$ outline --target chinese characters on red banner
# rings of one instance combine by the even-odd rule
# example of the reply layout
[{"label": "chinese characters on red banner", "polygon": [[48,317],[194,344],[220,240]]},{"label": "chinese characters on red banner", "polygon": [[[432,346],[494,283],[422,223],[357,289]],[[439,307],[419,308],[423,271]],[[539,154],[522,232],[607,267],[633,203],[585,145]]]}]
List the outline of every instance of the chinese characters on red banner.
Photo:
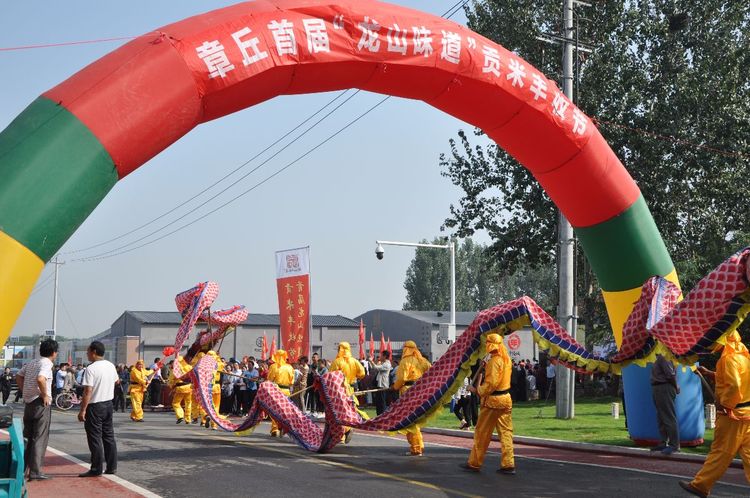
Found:
[{"label": "chinese characters on red banner", "polygon": [[310,311],[309,303],[310,299],[309,248],[304,248],[287,251],[276,252],[277,268],[277,286],[281,339],[282,344],[292,362],[303,356],[307,356],[309,351]]}]

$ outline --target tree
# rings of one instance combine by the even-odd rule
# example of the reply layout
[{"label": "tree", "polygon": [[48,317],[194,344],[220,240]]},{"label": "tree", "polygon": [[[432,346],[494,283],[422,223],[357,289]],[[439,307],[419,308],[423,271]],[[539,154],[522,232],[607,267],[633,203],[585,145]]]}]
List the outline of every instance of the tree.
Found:
[{"label": "tree", "polygon": [[[597,47],[590,56],[580,58],[580,107],[597,121],[600,130],[640,187],[681,276],[683,288],[687,289],[730,254],[747,243],[750,230],[750,203],[746,202],[745,186],[750,168],[750,77],[747,68],[750,63],[750,6],[747,2],[646,0],[621,2],[598,2],[584,12],[579,25],[579,38]],[[500,274],[523,265],[554,265],[556,210],[530,173],[497,146],[480,144],[480,130],[472,137],[459,130],[457,140],[450,140],[450,154],[441,156],[442,174],[465,191],[462,200],[452,208],[443,228],[453,228],[459,237],[470,237],[477,229],[487,229],[494,242],[490,250],[496,254]],[[466,10],[469,27],[519,54],[553,79],[559,79],[561,48],[542,44],[535,38],[543,31],[560,33],[561,2],[496,0],[476,2]],[[580,255],[578,287],[579,313],[590,328],[607,327],[598,284]],[[685,12],[689,21],[681,30],[678,21]]]},{"label": "tree", "polygon": [[[544,306],[550,306],[556,299],[556,288],[553,271],[549,268],[534,268],[527,266],[515,269],[511,274],[499,275],[493,255],[485,245],[475,243],[472,239],[468,238],[457,244],[456,255],[456,311],[478,311],[524,295],[534,296]],[[403,309],[408,310],[450,310],[450,257],[448,251],[425,248],[417,248],[415,255],[407,270],[404,286],[408,294]],[[445,244],[445,239],[435,238],[432,243],[437,244]]]}]

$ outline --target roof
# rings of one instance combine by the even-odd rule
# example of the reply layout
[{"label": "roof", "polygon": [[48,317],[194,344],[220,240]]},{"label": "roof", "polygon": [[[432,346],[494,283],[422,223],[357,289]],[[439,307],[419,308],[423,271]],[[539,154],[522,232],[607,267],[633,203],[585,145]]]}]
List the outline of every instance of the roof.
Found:
[{"label": "roof", "polygon": [[[180,313],[176,312],[142,311],[126,311],[125,314],[130,316],[143,323],[152,324],[179,325],[182,320]],[[340,315],[312,315],[312,327],[335,327],[358,328],[359,323]],[[243,325],[252,326],[258,326],[279,327],[279,314],[249,314]]]},{"label": "roof", "polygon": [[[395,310],[382,310],[403,315],[417,320],[435,325],[437,325],[450,322],[450,311],[417,311]],[[468,327],[477,316],[479,312],[456,312],[456,325],[459,326]]]}]

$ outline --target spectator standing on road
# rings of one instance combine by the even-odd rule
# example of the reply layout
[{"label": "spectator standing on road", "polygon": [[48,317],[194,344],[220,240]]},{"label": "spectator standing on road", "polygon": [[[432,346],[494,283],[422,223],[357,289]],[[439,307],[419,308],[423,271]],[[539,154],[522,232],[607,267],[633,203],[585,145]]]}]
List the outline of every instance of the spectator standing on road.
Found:
[{"label": "spectator standing on road", "polygon": [[259,377],[259,372],[253,357],[251,357],[247,368],[243,373],[244,381],[247,387],[245,405],[245,414],[249,413],[257,393]]},{"label": "spectator standing on road", "polygon": [[150,405],[154,407],[162,407],[161,396],[163,379],[162,374],[162,369],[161,358],[157,357],[149,369],[154,373],[150,383]]},{"label": "spectator standing on road", "polygon": [[385,350],[381,352],[379,361],[374,364],[372,356],[369,359],[369,365],[371,370],[376,372],[375,381],[375,387],[381,391],[373,393],[376,410],[376,414],[379,415],[385,411],[386,407],[387,390],[390,386],[389,378],[392,367],[390,360],[390,355],[389,351]]},{"label": "spectator standing on road", "polygon": [[[103,472],[107,474],[115,474],[117,467],[117,450],[113,426],[113,401],[115,385],[119,383],[119,377],[115,367],[112,363],[104,359],[105,347],[100,341],[93,341],[87,349],[87,356],[90,363],[83,377],[82,382],[84,392],[80,410],[77,419],[84,424],[88,445],[91,455],[91,465],[89,470],[78,477],[99,477]],[[103,467],[106,461],[106,469]]]},{"label": "spectator standing on road", "polygon": [[13,376],[9,367],[5,367],[3,374],[0,377],[0,391],[2,394],[2,404],[6,406],[10,394]]},{"label": "spectator standing on road", "polygon": [[299,358],[296,371],[298,371],[300,375],[296,376],[293,384],[292,391],[294,393],[298,393],[291,401],[302,411],[306,413],[307,409],[305,401],[308,376],[310,369],[308,365],[308,359],[305,355]]},{"label": "spectator standing on road", "polygon": [[717,416],[713,443],[702,468],[696,475],[692,482],[680,481],[680,486],[691,493],[703,497],[708,496],[714,484],[725,472],[738,452],[742,458],[746,478],[750,480],[750,355],[738,332],[734,331],[728,335],[714,373],[700,366],[699,369],[703,374],[715,380],[716,408]]},{"label": "spectator standing on road", "polygon": [[493,333],[488,335],[486,339],[486,350],[490,357],[486,362],[483,381],[478,389],[472,385],[467,388],[471,391],[478,393],[481,400],[481,408],[478,421],[474,435],[474,444],[468,461],[460,466],[466,470],[479,473],[494,430],[498,429],[501,446],[501,466],[497,473],[508,474],[515,474],[514,456],[511,412],[513,403],[510,394],[510,384],[512,372],[512,363],[509,357],[501,336]]},{"label": "spectator standing on road", "polygon": [[22,391],[25,404],[23,420],[23,435],[27,440],[25,452],[25,470],[29,480],[44,480],[50,477],[42,473],[42,465],[48,442],[51,417],[51,391],[53,375],[53,363],[57,356],[58,344],[55,340],[48,339],[41,342],[40,347],[41,358],[35,359],[24,365],[18,373],[16,378],[17,384]]},{"label": "spectator standing on road", "polygon": [[[116,367],[116,369],[118,376],[119,382],[115,384],[114,392],[113,409],[115,412],[119,408],[124,414],[125,408],[125,393],[128,386],[128,382],[124,383],[123,374],[123,370],[127,372],[125,369],[124,365],[120,365]],[[126,379],[130,376],[128,375]]]},{"label": "spectator standing on road", "polygon": [[661,354],[657,353],[655,362],[651,370],[650,379],[653,399],[656,411],[659,432],[661,437],[661,442],[651,451],[659,451],[668,456],[680,449],[678,425],[675,408],[675,399],[680,390],[677,384],[675,366]]}]

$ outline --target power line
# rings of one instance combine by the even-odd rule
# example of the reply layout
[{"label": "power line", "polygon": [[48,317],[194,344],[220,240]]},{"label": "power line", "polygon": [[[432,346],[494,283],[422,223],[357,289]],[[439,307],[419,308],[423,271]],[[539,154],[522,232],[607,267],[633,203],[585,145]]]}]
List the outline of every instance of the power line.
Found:
[{"label": "power line", "polygon": [[60,298],[63,308],[73,328],[76,337],[79,337],[80,335],[70,313],[69,312],[62,295],[61,291],[58,288],[58,294]]},{"label": "power line", "polygon": [[[127,232],[103,242],[84,248],[61,254],[71,254],[83,252],[112,242],[123,238],[152,224],[177,210],[211,189],[253,161],[279,143],[336,101],[349,90],[341,93],[295,127],[247,161],[214,183],[168,211],[137,227]],[[260,164],[200,205],[176,219],[149,233],[129,243],[105,252],[96,255],[79,258],[71,261],[77,262],[98,259],[103,256],[114,253],[148,238],[176,223],[239,183],[297,141],[361,91],[357,89],[353,94],[294,139]],[[448,9],[441,17],[449,18],[456,14],[470,0],[459,0]],[[261,184],[276,175],[275,174],[265,180]],[[387,96],[381,103],[391,97]]]},{"label": "power line", "polygon": [[[30,297],[36,294],[48,286],[53,282],[49,276],[46,282],[46,283],[38,285],[35,290],[32,291],[29,297]],[[53,275],[55,274],[51,274],[51,276]]]},{"label": "power line", "polygon": [[[167,211],[145,223],[129,231],[105,241],[94,245],[60,254],[74,254],[86,251],[119,240],[152,224],[177,210],[210,190],[249,164],[263,154],[282,141],[340,98],[350,90],[345,90],[339,94],[308,117],[286,133],[281,137],[233,170],[209,186],[203,189],[181,203]],[[306,130],[292,141],[285,145],[282,151],[308,133],[315,125]],[[361,91],[358,90],[323,118],[327,117]],[[257,167],[249,172],[251,173],[255,171],[259,168]],[[248,176],[244,175],[240,180]],[[315,122],[316,125],[322,121]]]},{"label": "power line", "polygon": [[194,208],[177,218],[141,237],[121,246],[96,255],[83,257],[71,260],[73,262],[78,262],[91,259],[97,259],[102,256],[116,252],[121,250],[148,238],[173,225],[187,216],[193,213],[206,204],[217,198],[269,162],[280,154],[290,146],[345,104],[361,91],[358,90],[312,125],[300,135],[252,169],[220,191],[213,195],[202,204]]},{"label": "power line", "polygon": [[43,44],[9,47],[0,47],[0,51],[15,51],[35,49],[67,46],[98,43],[107,42],[127,40],[135,39],[136,37],[131,36],[129,37],[119,37],[88,40],[65,42],[47,44]]},{"label": "power line", "polygon": [[385,102],[391,96],[387,96],[374,105],[321,142],[304,153],[283,167],[238,195],[234,197],[210,211],[187,223],[157,238],[135,247],[111,254],[104,253],[100,255],[72,260],[70,262],[96,261],[113,257],[130,252],[149,245],[158,241],[186,228],[223,208],[244,196],[267,182],[315,151],[331,140]]}]

